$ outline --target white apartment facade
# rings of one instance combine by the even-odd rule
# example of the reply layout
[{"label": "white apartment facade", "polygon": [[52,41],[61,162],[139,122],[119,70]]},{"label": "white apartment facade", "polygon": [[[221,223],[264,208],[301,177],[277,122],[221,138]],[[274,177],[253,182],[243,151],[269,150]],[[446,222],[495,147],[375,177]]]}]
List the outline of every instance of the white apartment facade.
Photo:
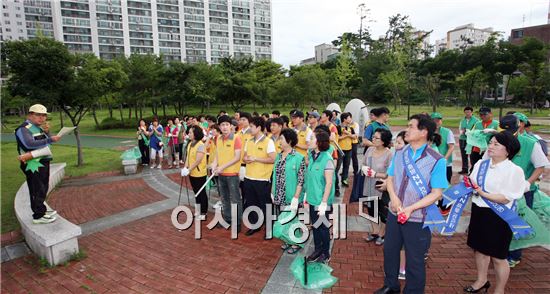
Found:
[{"label": "white apartment facade", "polygon": [[73,52],[92,52],[101,58],[112,59],[122,55],[139,54],[161,54],[166,61],[176,60],[191,63],[204,61],[215,64],[223,57],[232,56],[236,58],[251,56],[256,60],[272,58],[271,0],[77,0],[2,0],[1,39],[6,40],[18,40],[34,38],[40,33],[63,42]]},{"label": "white apartment facade", "polygon": [[447,32],[446,49],[458,49],[465,48],[482,45],[487,42],[492,33],[494,32],[492,28],[487,28],[481,29],[475,28],[472,23],[466,25],[460,26],[452,30]]}]

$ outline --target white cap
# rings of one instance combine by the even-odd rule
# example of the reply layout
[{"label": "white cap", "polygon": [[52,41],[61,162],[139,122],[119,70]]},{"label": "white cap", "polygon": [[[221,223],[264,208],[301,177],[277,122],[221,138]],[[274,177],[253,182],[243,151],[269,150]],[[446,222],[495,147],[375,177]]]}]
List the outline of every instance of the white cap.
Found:
[{"label": "white cap", "polygon": [[29,108],[29,112],[31,112],[41,114],[48,114],[47,109],[46,107],[40,104],[34,104]]}]

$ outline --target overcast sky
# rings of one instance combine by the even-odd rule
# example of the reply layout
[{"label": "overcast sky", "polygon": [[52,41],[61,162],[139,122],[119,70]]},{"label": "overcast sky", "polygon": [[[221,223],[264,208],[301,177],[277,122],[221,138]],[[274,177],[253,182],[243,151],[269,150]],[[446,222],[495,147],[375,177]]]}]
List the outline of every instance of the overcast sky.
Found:
[{"label": "overcast sky", "polygon": [[408,15],[411,23],[415,28],[428,31],[433,30],[430,40],[432,44],[438,39],[446,37],[446,32],[458,26],[473,22],[476,28],[492,27],[495,31],[503,31],[507,39],[512,28],[546,24],[549,4],[549,0],[391,0],[378,0],[374,1],[356,0],[271,0],[273,12],[272,26],[273,30],[274,56],[273,60],[286,66],[297,64],[303,59],[314,57],[314,46],[323,43],[329,43],[343,33],[348,31],[359,32],[360,19],[357,7],[363,2],[370,10],[370,19],[375,22],[367,23],[374,38],[384,34],[388,26],[388,18],[398,13]]}]

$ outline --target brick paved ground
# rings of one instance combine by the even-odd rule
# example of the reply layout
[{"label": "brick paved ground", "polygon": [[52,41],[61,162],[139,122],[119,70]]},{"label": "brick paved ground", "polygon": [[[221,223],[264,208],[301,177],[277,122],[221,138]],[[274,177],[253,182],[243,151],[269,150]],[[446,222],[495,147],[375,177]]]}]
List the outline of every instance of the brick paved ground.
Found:
[{"label": "brick paved ground", "polygon": [[164,196],[158,193],[145,184],[142,179],[136,179],[103,184],[93,184],[85,186],[65,186],[58,188],[49,195],[48,204],[52,207],[57,210],[59,214],[73,223],[80,224],[106,216],[154,202],[166,199]]},{"label": "brick paved ground", "polygon": [[[363,233],[348,233],[348,240],[336,240],[330,264],[334,270],[333,274],[340,279],[338,283],[324,292],[333,293],[371,293],[383,285],[383,247],[362,241]],[[476,271],[473,256],[473,251],[467,247],[465,233],[448,238],[433,237],[430,252],[430,256],[427,262],[427,282],[426,293],[462,293],[462,288],[471,284],[476,278]],[[550,259],[550,251],[542,248],[531,248],[524,251],[524,255],[521,264],[511,270],[511,274],[507,287],[507,293],[550,293],[550,275],[547,270]],[[494,285],[495,279],[494,270],[490,269],[489,279]],[[401,282],[402,288],[405,283]]]},{"label": "brick paved ground", "polygon": [[266,241],[260,233],[251,237],[239,236],[238,240],[230,240],[230,232],[222,229],[207,230],[203,228],[202,240],[194,240],[193,231],[178,231],[170,224],[170,213],[166,212],[132,223],[87,236],[79,240],[81,247],[88,253],[88,257],[79,262],[72,262],[67,266],[59,266],[40,274],[35,264],[37,259],[29,256],[2,264],[2,293],[48,293],[92,293],[160,293],[258,293],[264,286],[281,254],[277,240]]}]

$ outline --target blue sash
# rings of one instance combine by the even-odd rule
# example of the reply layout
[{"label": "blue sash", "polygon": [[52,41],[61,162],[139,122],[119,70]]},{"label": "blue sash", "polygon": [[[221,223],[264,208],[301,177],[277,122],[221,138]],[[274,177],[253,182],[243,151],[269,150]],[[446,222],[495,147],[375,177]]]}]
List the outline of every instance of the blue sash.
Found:
[{"label": "blue sash", "polygon": [[[422,198],[429,194],[431,190],[427,184],[425,180],[420,173],[417,165],[413,160],[411,155],[409,151],[410,147],[409,145],[406,151],[405,149],[403,153],[403,158],[405,165],[405,170],[408,177],[414,188],[420,197]],[[425,208],[426,212],[423,228],[428,227],[431,232],[438,231],[440,232],[443,228],[445,221],[435,204],[431,204]]]},{"label": "blue sash", "polygon": [[[465,186],[462,181],[461,183],[450,188],[444,192],[444,204],[448,204],[456,200],[442,233],[445,234],[452,234],[455,230],[462,212],[469,198],[474,192],[473,188]],[[489,207],[502,219],[508,224],[512,231],[514,239],[520,239],[529,236],[532,232],[532,228],[515,212],[516,202],[515,200],[513,204],[512,209],[510,209],[506,206],[489,200],[485,198],[482,198]],[[486,192],[488,192],[484,189],[486,174],[489,166],[490,160],[486,160],[481,163],[478,173],[477,178],[478,185]]]}]

